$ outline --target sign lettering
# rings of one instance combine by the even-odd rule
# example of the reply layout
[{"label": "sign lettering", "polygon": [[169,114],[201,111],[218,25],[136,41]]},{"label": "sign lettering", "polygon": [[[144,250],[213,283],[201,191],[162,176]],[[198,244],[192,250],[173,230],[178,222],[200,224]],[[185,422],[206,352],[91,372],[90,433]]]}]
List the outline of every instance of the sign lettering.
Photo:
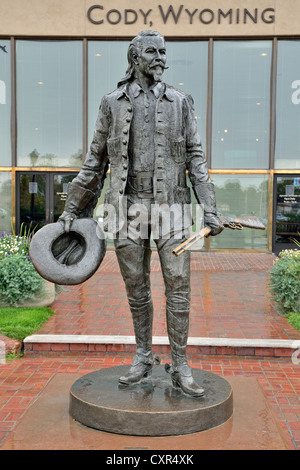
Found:
[{"label": "sign lettering", "polygon": [[[157,11],[163,23],[166,24],[170,23],[177,24],[183,21],[188,21],[190,25],[200,23],[204,25],[208,25],[212,23],[220,24],[257,24],[260,22],[270,24],[275,22],[275,8],[266,8],[262,10],[255,8],[251,10],[244,8],[231,8],[227,10],[218,9],[214,10],[207,8],[200,9],[196,8],[192,11],[182,5],[175,7],[172,5],[167,6],[157,5]],[[90,7],[87,12],[87,18],[92,24],[101,25],[106,22],[112,25],[116,25],[120,24],[131,25],[140,22],[151,27],[153,26],[153,8],[147,10],[140,9],[136,10],[131,8],[121,10],[114,8],[107,10],[102,4],[95,4]]]}]

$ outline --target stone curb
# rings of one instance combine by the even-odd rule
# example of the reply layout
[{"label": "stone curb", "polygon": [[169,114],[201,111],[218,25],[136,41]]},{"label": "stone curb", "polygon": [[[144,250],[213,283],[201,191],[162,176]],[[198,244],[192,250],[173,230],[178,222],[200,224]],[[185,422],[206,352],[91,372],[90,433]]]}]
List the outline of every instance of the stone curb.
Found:
[{"label": "stone curb", "polygon": [[[135,340],[134,336],[92,335],[33,335],[24,339],[24,350],[25,354],[36,353],[80,353],[115,352],[135,352]],[[246,356],[291,357],[294,351],[300,348],[300,340],[268,339],[224,338],[208,338],[190,337],[188,341],[187,350],[188,354],[200,354]],[[168,337],[162,336],[153,336],[153,351],[157,353],[169,353],[170,349]]]}]

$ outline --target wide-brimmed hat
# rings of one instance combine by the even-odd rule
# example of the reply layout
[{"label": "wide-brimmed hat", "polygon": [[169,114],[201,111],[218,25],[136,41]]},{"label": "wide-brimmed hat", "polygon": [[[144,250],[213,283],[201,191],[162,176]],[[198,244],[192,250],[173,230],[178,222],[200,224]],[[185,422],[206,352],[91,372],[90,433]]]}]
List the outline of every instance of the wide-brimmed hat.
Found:
[{"label": "wide-brimmed hat", "polygon": [[106,253],[106,239],[101,229],[95,220],[91,218],[83,218],[73,220],[70,232],[65,232],[63,222],[49,224],[40,229],[32,238],[30,246],[30,256],[33,264],[38,273],[45,279],[59,285],[74,285],[82,283],[91,277],[99,267]]}]

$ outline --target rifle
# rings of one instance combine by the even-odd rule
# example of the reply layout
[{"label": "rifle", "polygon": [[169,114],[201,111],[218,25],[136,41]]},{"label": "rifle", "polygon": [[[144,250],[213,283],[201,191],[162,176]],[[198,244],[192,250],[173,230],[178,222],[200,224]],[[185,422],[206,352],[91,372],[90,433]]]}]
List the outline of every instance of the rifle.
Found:
[{"label": "rifle", "polygon": [[[266,228],[259,218],[255,216],[248,216],[236,218],[227,217],[222,215],[217,215],[222,224],[225,228],[229,228],[233,230],[241,230],[245,227],[260,230],[265,230]],[[209,236],[212,229],[208,227],[204,227],[199,233],[192,236],[175,248],[172,252],[174,255],[178,256],[191,247],[195,243],[199,240],[205,237]]]}]

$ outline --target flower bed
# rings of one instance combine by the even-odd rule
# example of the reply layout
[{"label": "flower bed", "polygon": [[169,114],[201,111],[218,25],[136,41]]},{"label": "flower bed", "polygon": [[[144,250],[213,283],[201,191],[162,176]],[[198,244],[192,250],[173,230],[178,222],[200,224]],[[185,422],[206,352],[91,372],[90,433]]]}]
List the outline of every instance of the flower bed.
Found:
[{"label": "flower bed", "polygon": [[31,261],[29,254],[29,250],[31,237],[29,232],[18,235],[2,233],[0,237],[0,305],[49,305],[54,301],[55,295],[55,285],[48,286],[46,281],[37,273]]},{"label": "flower bed", "polygon": [[291,250],[285,249],[287,250],[282,250],[279,254],[279,258],[277,259],[284,259],[289,260],[291,259],[296,261],[300,261],[300,250],[298,249],[289,249]]},{"label": "flower bed", "polygon": [[0,260],[13,255],[21,255],[29,257],[29,253],[30,239],[27,235],[21,235],[17,236],[9,234],[2,232],[0,236]]}]

